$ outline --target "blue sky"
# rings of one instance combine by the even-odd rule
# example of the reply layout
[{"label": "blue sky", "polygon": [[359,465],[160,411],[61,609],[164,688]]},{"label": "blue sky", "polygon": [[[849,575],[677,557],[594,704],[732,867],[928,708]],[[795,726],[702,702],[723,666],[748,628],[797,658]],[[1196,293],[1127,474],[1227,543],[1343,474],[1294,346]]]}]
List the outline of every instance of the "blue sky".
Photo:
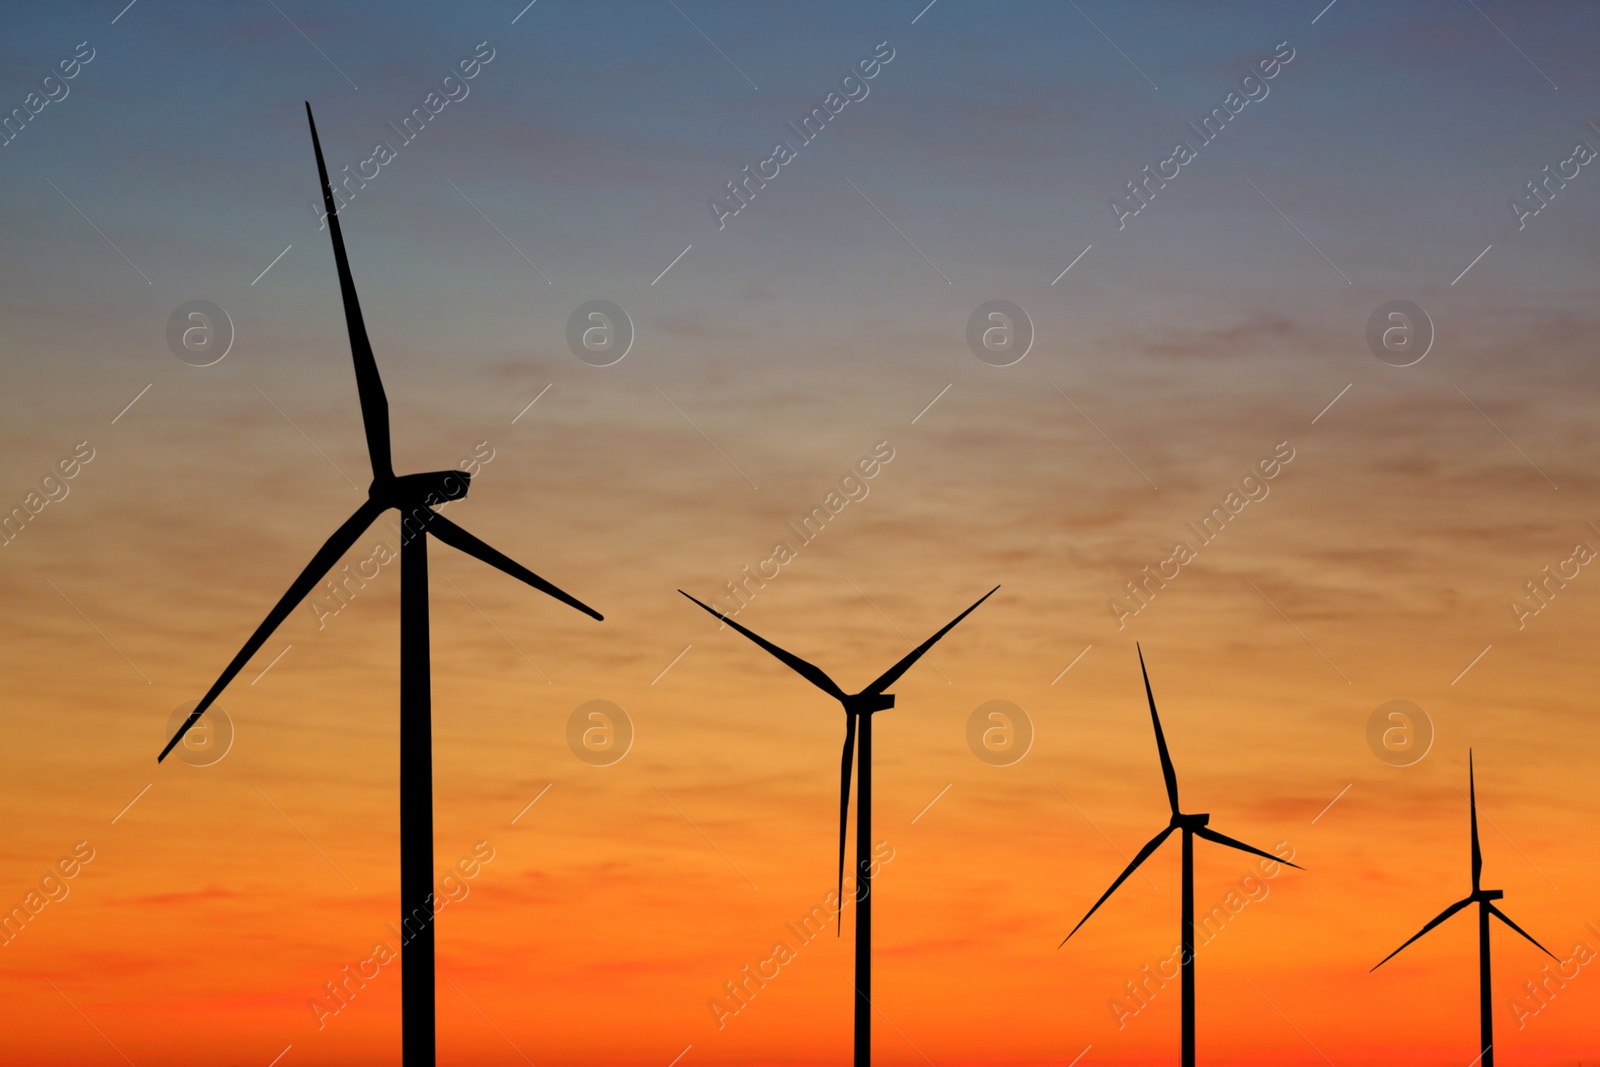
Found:
[{"label": "blue sky", "polygon": [[[1439,291],[1487,243],[1510,252],[1481,263],[1488,288],[1525,284],[1557,299],[1585,253],[1576,238],[1592,208],[1580,189],[1514,237],[1504,200],[1587,130],[1593,70],[1580,43],[1596,16],[1581,5],[1524,5],[1488,13],[1560,87],[1558,92],[1468,3],[1444,16],[1434,5],[1337,4],[1313,26],[1303,4],[1147,5],[1140,12],[1059,4],[977,5],[942,0],[911,26],[914,4],[762,6],[537,3],[513,26],[504,5],[462,4],[439,10],[219,8],[140,1],[113,26],[101,4],[32,9],[6,40],[5,99],[23,97],[31,77],[87,38],[98,52],[63,103],[51,105],[3,156],[38,285],[58,289],[92,269],[108,302],[140,301],[139,278],[88,229],[45,179],[53,180],[151,278],[162,297],[224,285],[246,303],[263,297],[247,283],[288,242],[313,251],[305,201],[313,192],[300,100],[314,103],[332,160],[355,161],[477,41],[489,40],[498,58],[377,183],[349,225],[411,289],[445,270],[477,299],[521,293],[527,266],[445,182],[453,182],[561,286],[657,298],[647,283],[689,242],[697,247],[677,268],[677,308],[738,294],[757,269],[768,288],[799,303],[820,292],[856,307],[864,273],[909,301],[942,299],[942,280],[849,185],[852,180],[961,290],[1040,293],[1073,320],[1107,328],[1110,309],[1229,316],[1247,291],[1260,307],[1326,300],[1342,280],[1244,180],[1253,181],[1362,291]],[[705,201],[882,39],[897,49],[866,101],[853,106],[728,229],[717,233]],[[1282,39],[1297,58],[1162,199],[1118,234],[1105,204]],[[1097,244],[1071,294],[1044,285],[1087,244]],[[687,14],[761,89],[755,90],[684,18]],[[1229,287],[1227,307],[1198,292],[1210,277]]]}]

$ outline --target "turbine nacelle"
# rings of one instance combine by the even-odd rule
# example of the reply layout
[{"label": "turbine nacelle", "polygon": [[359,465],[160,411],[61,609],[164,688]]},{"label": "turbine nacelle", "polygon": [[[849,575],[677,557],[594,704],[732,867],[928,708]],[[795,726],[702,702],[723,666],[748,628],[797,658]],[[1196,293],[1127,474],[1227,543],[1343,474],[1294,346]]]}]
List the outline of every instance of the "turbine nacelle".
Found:
[{"label": "turbine nacelle", "polygon": [[895,704],[895,696],[891,694],[881,694],[866,692],[846,697],[843,701],[846,711],[851,714],[868,714],[893,708]]},{"label": "turbine nacelle", "polygon": [[422,507],[428,507],[465,498],[469,492],[471,473],[464,470],[448,470],[397,476],[374,478],[369,489],[369,498],[384,507],[395,507],[404,511]]},{"label": "turbine nacelle", "polygon": [[1469,899],[1477,901],[1488,902],[1504,898],[1504,891],[1500,890],[1480,890],[1475,890]]},{"label": "turbine nacelle", "polygon": [[1170,825],[1175,828],[1181,828],[1193,832],[1208,826],[1210,818],[1209,813],[1188,814],[1182,813],[1175,813],[1171,819]]}]

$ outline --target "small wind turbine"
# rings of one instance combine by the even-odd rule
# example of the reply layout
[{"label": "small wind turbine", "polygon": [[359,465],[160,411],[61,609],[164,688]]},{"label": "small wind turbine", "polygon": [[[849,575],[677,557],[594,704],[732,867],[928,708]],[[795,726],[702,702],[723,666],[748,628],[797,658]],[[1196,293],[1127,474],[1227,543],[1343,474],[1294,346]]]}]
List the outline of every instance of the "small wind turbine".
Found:
[{"label": "small wind turbine", "polygon": [[435,1061],[435,1019],[431,693],[426,533],[599,620],[603,616],[434,511],[433,506],[468,495],[469,472],[456,470],[396,476],[392,468],[387,401],[360,310],[325,165],[308,102],[306,106],[345,312],[373,477],[366,501],[332,534],[242,647],[157,758],[162,761],[295,607],[386,509],[397,508],[402,514],[400,621],[400,825],[402,929],[420,926],[403,946],[402,989],[402,1062],[409,1067],[432,1067]]},{"label": "small wind turbine", "polygon": [[1458,912],[1474,903],[1478,903],[1480,1034],[1482,1067],[1494,1067],[1494,1056],[1491,999],[1490,931],[1489,918],[1491,914],[1554,959],[1554,955],[1501,911],[1493,902],[1504,897],[1503,890],[1486,890],[1481,887],[1482,856],[1479,839],[1475,797],[1475,784],[1471,753],[1469,749],[1469,803],[1471,818],[1472,891],[1469,896],[1449,906],[1397,949],[1373,967],[1374,971],[1411,944]]},{"label": "small wind turbine", "polygon": [[841,763],[839,834],[839,907],[844,907],[842,886],[853,752],[858,761],[856,861],[857,867],[857,918],[855,934],[854,1067],[869,1067],[871,1048],[871,908],[872,714],[894,707],[895,697],[885,691],[938,641],[998,589],[998,585],[862,690],[849,695],[819,668],[760,637],[721,612],[679,589],[680,593],[757,644],[842,705],[846,715],[846,734]]},{"label": "small wind turbine", "polygon": [[1140,648],[1139,657],[1171,813],[1169,824],[1145,845],[1061,944],[1065,944],[1128,877],[1175,831],[1182,829],[1181,982],[1181,1009],[1182,1023],[1181,1064],[1185,1067],[1195,1067],[1196,1024],[1194,969],[1194,896],[1193,837],[1198,837],[1298,869],[1297,865],[1208,828],[1209,814],[1187,814],[1180,811],[1177,778],[1160,723]]}]

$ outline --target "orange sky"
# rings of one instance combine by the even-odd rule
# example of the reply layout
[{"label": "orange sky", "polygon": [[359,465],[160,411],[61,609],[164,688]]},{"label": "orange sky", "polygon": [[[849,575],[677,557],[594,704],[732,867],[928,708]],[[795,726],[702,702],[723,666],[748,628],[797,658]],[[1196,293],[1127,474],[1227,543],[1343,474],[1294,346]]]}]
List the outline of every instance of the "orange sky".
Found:
[{"label": "orange sky", "polygon": [[[720,428],[763,481],[752,491],[670,409],[644,412],[634,378],[609,416],[582,379],[560,377],[531,420],[453,418],[420,434],[447,460],[485,432],[497,450],[456,519],[606,611],[596,625],[451,552],[434,551],[437,856],[448,865],[485,840],[496,854],[439,923],[442,1062],[541,1062],[666,1062],[688,1044],[701,1062],[827,1062],[847,1047],[849,940],[818,939],[720,1031],[708,1003],[829,889],[840,716],[825,698],[676,596],[674,584],[710,595],[876,439],[896,449],[871,486],[740,617],[852,685],[872,677],[908,647],[884,617],[919,641],[996,580],[1003,588],[907,677],[878,725],[877,835],[896,850],[878,885],[878,1051],[884,1062],[1044,1063],[1079,1053],[1130,1064],[1170,1052],[1176,1037],[1175,986],[1119,1029],[1107,1002],[1176,938],[1177,845],[1171,844],[1062,951],[1054,946],[1162,818],[1160,780],[1131,643],[1144,643],[1188,808],[1211,811],[1220,830],[1269,848],[1286,841],[1307,872],[1283,871],[1199,956],[1202,1049],[1209,1062],[1342,1062],[1444,1062],[1474,1037],[1471,920],[1457,919],[1373,976],[1365,970],[1467,887],[1465,750],[1476,748],[1489,884],[1506,888],[1508,912],[1565,958],[1586,932],[1599,875],[1586,839],[1584,642],[1600,619],[1580,576],[1519,634],[1505,600],[1584,533],[1565,502],[1586,494],[1586,476],[1527,424],[1556,492],[1465,411],[1415,431],[1418,406],[1450,399],[1426,370],[1404,381],[1377,365],[1314,427],[1326,388],[1281,413],[1254,405],[1208,435],[1208,452],[1142,455],[1154,491],[1078,419],[1048,412],[1042,360],[1007,383],[968,377],[928,417],[851,425],[821,400],[805,406],[827,429],[805,459],[766,460],[759,426]],[[163,394],[111,428],[68,499],[6,550],[13,623],[3,656],[16,716],[4,774],[14,829],[5,859],[12,898],[82,839],[96,855],[11,946],[1,978],[27,1055],[101,1062],[108,1050],[64,994],[134,1061],[210,1062],[211,1043],[266,1061],[288,1044],[302,1063],[378,1062],[395,1054],[399,985],[388,969],[319,1031],[308,1000],[372,950],[396,910],[395,572],[387,571],[323,628],[302,608],[221,701],[239,729],[233,751],[212,768],[152,762],[170,712],[206,681],[356,494],[286,425],[224,399],[213,424],[162,432]],[[1257,501],[1119,633],[1104,600],[1283,439],[1296,453]],[[1532,947],[1500,936],[1495,945],[1501,1047],[1518,1062],[1551,1062],[1584,1044],[1595,999],[1585,970],[1519,1032],[1506,1002],[1541,966]],[[597,697],[622,705],[637,726],[634,749],[614,767],[587,767],[564,747],[567,714]],[[1438,728],[1432,752],[1415,767],[1387,767],[1365,747],[1367,715],[1394,697],[1421,704]],[[1013,767],[988,767],[965,748],[967,715],[995,697],[1022,705],[1038,730],[1033,750]],[[362,467],[339,350],[329,346],[331,404],[306,406],[302,425],[345,470]],[[1200,848],[1196,900],[1204,913],[1250,870],[1246,856]],[[405,421],[427,397],[391,371],[402,469],[424,452]],[[480,395],[537,392],[528,373],[484,376]],[[1038,414],[1023,432],[1000,431],[1005,408]]]}]

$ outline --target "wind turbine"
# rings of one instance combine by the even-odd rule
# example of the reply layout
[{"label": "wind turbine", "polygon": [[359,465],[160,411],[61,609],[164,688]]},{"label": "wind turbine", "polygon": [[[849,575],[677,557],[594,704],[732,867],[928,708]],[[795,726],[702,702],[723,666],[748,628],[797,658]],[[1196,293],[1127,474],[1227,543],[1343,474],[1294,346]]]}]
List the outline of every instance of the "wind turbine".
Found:
[{"label": "wind turbine", "polygon": [[467,496],[469,472],[454,470],[396,476],[392,467],[387,402],[356,295],[335,204],[309,103],[306,107],[345,312],[373,478],[366,501],[326,541],[234,657],[157,758],[163,760],[288,615],[385,510],[395,508],[402,514],[400,621],[400,827],[402,928],[419,927],[403,945],[402,1026],[403,1063],[412,1067],[432,1067],[435,1061],[435,945],[433,915],[433,847],[431,693],[426,535],[430,535],[599,620],[602,615],[432,510],[435,505]]},{"label": "wind turbine", "polygon": [[1191,814],[1181,812],[1176,774],[1163,733],[1140,648],[1139,657],[1171,814],[1169,824],[1145,845],[1061,944],[1065,944],[1115,891],[1175,831],[1182,830],[1181,977],[1181,1064],[1185,1067],[1195,1067],[1196,1024],[1194,969],[1194,896],[1193,839],[1197,837],[1298,869],[1297,865],[1213,830],[1208,827],[1210,815],[1205,813]]},{"label": "wind turbine", "polygon": [[819,668],[760,637],[719,610],[704,603],[684,591],[680,593],[757,644],[842,705],[846,715],[846,734],[841,762],[839,841],[839,904],[842,916],[843,898],[842,887],[853,752],[858,761],[856,854],[857,874],[857,920],[855,934],[854,1067],[869,1067],[871,1048],[871,904],[872,714],[894,707],[895,697],[885,691],[938,641],[1000,587],[995,587],[858,693],[848,694]]},{"label": "wind turbine", "polygon": [[1555,960],[1554,955],[1501,911],[1493,902],[1504,897],[1503,890],[1486,890],[1481,887],[1482,856],[1479,839],[1475,797],[1475,785],[1471,753],[1469,749],[1469,804],[1471,815],[1471,841],[1472,891],[1469,896],[1449,906],[1397,949],[1373,967],[1374,971],[1411,944],[1458,912],[1474,903],[1478,903],[1480,1033],[1482,1067],[1494,1067],[1494,1058],[1491,1000],[1491,980],[1489,918],[1491,914]]}]

